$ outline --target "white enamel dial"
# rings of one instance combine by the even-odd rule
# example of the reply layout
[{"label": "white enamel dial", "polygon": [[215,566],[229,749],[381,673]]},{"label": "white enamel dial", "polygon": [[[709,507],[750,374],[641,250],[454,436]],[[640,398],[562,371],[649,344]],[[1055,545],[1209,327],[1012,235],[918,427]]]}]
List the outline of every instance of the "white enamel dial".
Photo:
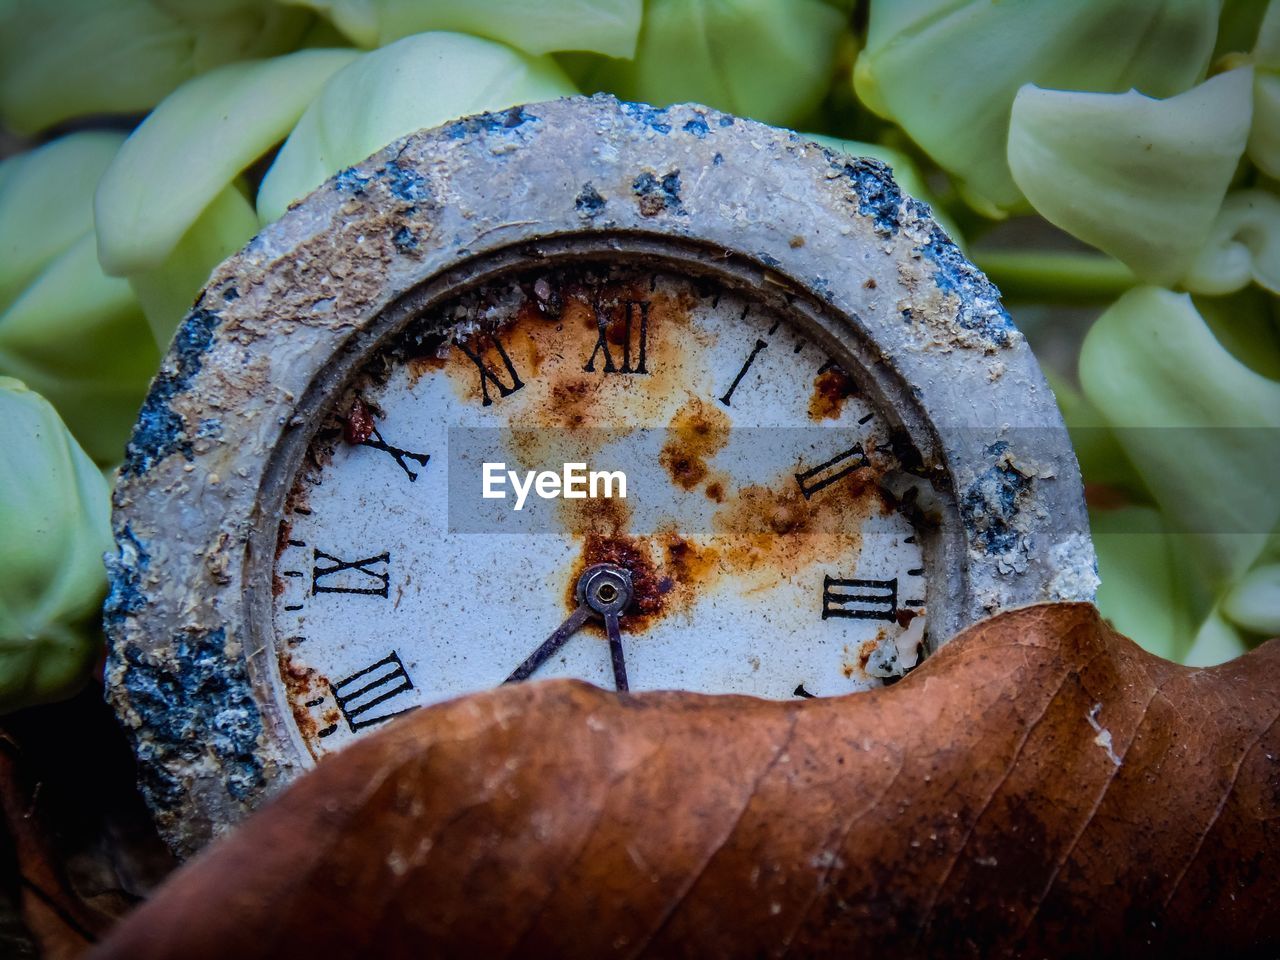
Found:
[{"label": "white enamel dial", "polygon": [[[927,564],[909,502],[888,494],[886,480],[901,472],[887,420],[817,343],[749,295],[669,273],[580,265],[493,282],[416,320],[334,404],[293,485],[280,525],[272,617],[282,699],[304,745],[315,757],[409,709],[502,684],[524,667],[529,681],[572,676],[610,689],[622,683],[602,614],[588,608],[552,637],[581,604],[575,589],[589,567],[622,572],[625,605],[617,617],[617,642],[629,690],[676,689],[778,698],[838,695],[879,685],[912,667],[924,650]],[[480,497],[484,461],[515,471],[561,471],[565,462],[624,470],[627,498],[528,498],[519,512],[509,485],[507,499]]]}]

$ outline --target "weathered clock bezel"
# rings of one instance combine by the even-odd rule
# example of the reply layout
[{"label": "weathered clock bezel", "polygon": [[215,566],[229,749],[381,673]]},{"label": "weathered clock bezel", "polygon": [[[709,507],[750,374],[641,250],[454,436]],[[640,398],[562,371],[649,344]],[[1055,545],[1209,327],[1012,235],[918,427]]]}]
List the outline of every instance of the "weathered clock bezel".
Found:
[{"label": "weathered clock bezel", "polygon": [[605,257],[646,260],[707,273],[763,299],[787,299],[783,314],[800,320],[893,414],[952,503],[928,556],[931,573],[930,631],[944,637],[990,612],[1041,601],[1091,599],[1096,580],[1078,469],[1055,403],[1030,351],[998,303],[998,293],[939,230],[923,204],[901,196],[883,164],[833,154],[797,135],[692,105],[662,110],[596,97],[554,101],[466,119],[403,139],[333,178],[219,267],[177,335],[139,418],[114,500],[118,555],[109,562],[113,590],[107,604],[109,697],[136,740],[143,786],[162,830],[179,853],[189,853],[260,803],[309,761],[281,712],[267,610],[276,518],[322,410],[387,338],[429,304],[519,265]]}]

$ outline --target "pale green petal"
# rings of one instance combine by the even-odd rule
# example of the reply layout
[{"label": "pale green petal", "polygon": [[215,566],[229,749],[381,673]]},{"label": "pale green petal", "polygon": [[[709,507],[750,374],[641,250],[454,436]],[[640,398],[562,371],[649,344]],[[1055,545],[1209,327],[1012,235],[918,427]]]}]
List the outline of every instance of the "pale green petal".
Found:
[{"label": "pale green petal", "polygon": [[1280,301],[1257,286],[1249,286],[1231,295],[1220,297],[1197,295],[1194,299],[1195,306],[1220,344],[1238,360],[1253,371],[1273,380],[1280,381]]},{"label": "pale green petal", "polygon": [[1080,361],[1080,379],[1086,396],[1115,429],[1118,438],[1171,525],[1194,539],[1194,558],[1204,573],[1206,588],[1214,591],[1232,582],[1252,564],[1280,519],[1280,444],[1275,442],[1280,425],[1280,384],[1256,373],[1225,350],[1196,311],[1189,296],[1145,286],[1126,293],[1099,318],[1084,341]]},{"label": "pale green petal", "polygon": [[1058,226],[1121,260],[1146,281],[1169,284],[1181,279],[1204,244],[1245,146],[1252,109],[1252,69],[1247,67],[1219,75],[1185,93],[1160,101],[1132,91],[1124,94],[1074,93],[1023,87],[1014,102],[1008,140],[1008,160],[1018,186],[1038,212]]},{"label": "pale green petal", "polygon": [[634,60],[601,61],[581,76],[585,92],[605,91],[626,99],[662,106],[691,101],[772,124],[792,126],[804,121],[817,105],[831,82],[836,53],[846,19],[839,11],[817,0],[648,0]]},{"label": "pale green petal", "polygon": [[1133,507],[1110,511],[1091,511],[1091,531],[1098,562],[1100,584],[1097,593],[1097,606],[1117,629],[1151,652],[1172,660],[1180,660],[1189,647],[1192,634],[1192,621],[1180,583],[1177,555],[1178,540],[1168,534],[1158,512],[1152,508]]},{"label": "pale green petal", "polygon": [[204,211],[160,266],[130,275],[129,281],[142,306],[156,343],[163,347],[167,346],[178,324],[187,313],[215,267],[230,255],[240,250],[257,231],[259,226],[254,208],[233,183],[227,186]]},{"label": "pale green petal", "polygon": [[1230,193],[1224,201],[1206,243],[1182,282],[1185,287],[1197,293],[1225,294],[1237,291],[1254,281],[1274,293],[1280,294],[1280,198],[1264,190],[1250,189]]},{"label": "pale green petal", "polygon": [[82,445],[94,459],[104,464],[119,462],[145,392],[159,362],[159,354],[138,303],[126,281],[105,276],[97,262],[93,234],[86,233],[57,259],[0,315],[0,374],[16,377],[48,397]]},{"label": "pale green petal", "polygon": [[1196,667],[1205,667],[1214,666],[1228,661],[1247,652],[1247,646],[1242,636],[1216,609],[1202,624],[1183,660],[1186,665]]},{"label": "pale green petal", "polygon": [[81,115],[144,112],[189,78],[218,65],[234,60],[273,55],[293,48],[311,21],[308,12],[271,3],[238,4],[219,15],[190,16],[191,3],[168,8],[146,0],[19,0],[0,15],[0,120],[21,131],[34,131]]},{"label": "pale green petal", "polygon": [[164,100],[126,142],[101,181],[95,202],[100,260],[109,273],[126,275],[159,267],[210,202],[246,167],[286,136],[331,75],[360,55],[350,50],[308,50],[273,59],[227,65],[189,81]]},{"label": "pale green petal", "polygon": [[68,135],[35,150],[16,155],[0,163],[0,310],[4,309],[47,264],[93,228],[92,196],[99,180],[124,138],[122,134],[103,132],[86,132]]},{"label": "pale green petal", "polygon": [[1122,494],[1134,502],[1148,502],[1150,497],[1142,481],[1106,420],[1081,393],[1051,370],[1045,369],[1045,374],[1067,427],[1086,487],[1106,488],[1110,494]]},{"label": "pale green petal", "polygon": [[99,641],[95,630],[81,628],[82,622],[96,614],[106,581],[102,555],[111,546],[108,488],[104,478],[62,424],[51,405],[17,381],[0,376],[0,528],[5,534],[0,540],[0,712],[69,694],[83,680],[92,664]]},{"label": "pale green petal", "polygon": [[1235,585],[1225,599],[1222,606],[1224,614],[1233,622],[1246,629],[1271,637],[1280,635],[1280,564],[1271,564],[1254,569]]},{"label": "pale green petal", "polygon": [[614,57],[633,57],[644,5],[640,0],[476,0],[285,0],[323,12],[358,45],[373,48],[410,35],[428,31],[456,31],[499,41],[535,55],[559,51],[590,51]]},{"label": "pale green petal", "polygon": [[1272,177],[1280,177],[1280,74],[1259,71],[1255,79],[1254,94],[1254,118],[1248,141],[1248,153],[1250,158],[1263,172]]},{"label": "pale green petal", "polygon": [[499,43],[455,33],[438,32],[415,35],[363,56],[332,77],[317,100],[309,106],[278,155],[261,186],[257,200],[259,216],[264,223],[278,219],[292,201],[300,199],[337,171],[360,161],[400,137],[466,115],[574,94],[574,87],[551,59],[530,57]]},{"label": "pale green petal", "polygon": [[[1280,69],[1280,2],[1269,0],[1259,26],[1252,52],[1252,59],[1258,66],[1268,69]],[[1246,2],[1260,3],[1260,0],[1246,0]]]},{"label": "pale green petal", "polygon": [[1133,87],[1151,96],[1167,97],[1187,89],[1204,75],[1214,44],[1220,0],[1025,0],[1015,3],[996,3],[991,0],[872,0],[866,46],[855,66],[856,93],[871,109],[894,120],[942,166],[966,180],[972,192],[1005,209],[1018,205],[1022,197],[1008,170],[1005,153],[1010,106],[1018,89],[1029,82],[1053,89],[1119,92]]}]

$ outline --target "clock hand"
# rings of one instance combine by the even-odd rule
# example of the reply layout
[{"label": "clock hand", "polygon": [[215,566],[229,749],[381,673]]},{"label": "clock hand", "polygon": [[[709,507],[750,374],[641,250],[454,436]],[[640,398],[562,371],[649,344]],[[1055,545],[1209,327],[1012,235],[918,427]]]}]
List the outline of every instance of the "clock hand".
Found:
[{"label": "clock hand", "polygon": [[504,683],[519,682],[527,679],[548,659],[592,616],[603,617],[609,635],[611,660],[617,689],[624,691],[628,689],[621,639],[619,617],[630,603],[632,591],[630,574],[625,568],[612,564],[597,564],[587,569],[580,577],[575,589],[579,605],[559,627],[507,677]]},{"label": "clock hand", "polygon": [[628,683],[619,622],[617,614],[607,614],[605,618],[606,630],[608,634],[612,666],[615,680],[615,686],[617,691],[628,691]]},{"label": "clock hand", "polygon": [[589,607],[584,604],[576,608],[564,622],[503,681],[505,683],[520,682],[527,679],[569,639],[594,613]]}]

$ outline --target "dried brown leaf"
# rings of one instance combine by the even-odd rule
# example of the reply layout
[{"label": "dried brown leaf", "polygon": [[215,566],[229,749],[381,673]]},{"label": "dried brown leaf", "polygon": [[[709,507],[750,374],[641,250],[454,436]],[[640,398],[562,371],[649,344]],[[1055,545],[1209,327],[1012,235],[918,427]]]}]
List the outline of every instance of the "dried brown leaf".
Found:
[{"label": "dried brown leaf", "polygon": [[1152,657],[1110,629],[1088,605],[1056,605],[1010,612],[969,630],[893,688],[838,699],[780,703],[673,693],[621,696],[569,681],[509,687],[418,712],[331,759],[175,878],[122,925],[94,956],[101,958],[532,956],[571,957],[973,955],[1276,955],[1280,950],[1280,640],[1214,669],[1189,669]]}]

